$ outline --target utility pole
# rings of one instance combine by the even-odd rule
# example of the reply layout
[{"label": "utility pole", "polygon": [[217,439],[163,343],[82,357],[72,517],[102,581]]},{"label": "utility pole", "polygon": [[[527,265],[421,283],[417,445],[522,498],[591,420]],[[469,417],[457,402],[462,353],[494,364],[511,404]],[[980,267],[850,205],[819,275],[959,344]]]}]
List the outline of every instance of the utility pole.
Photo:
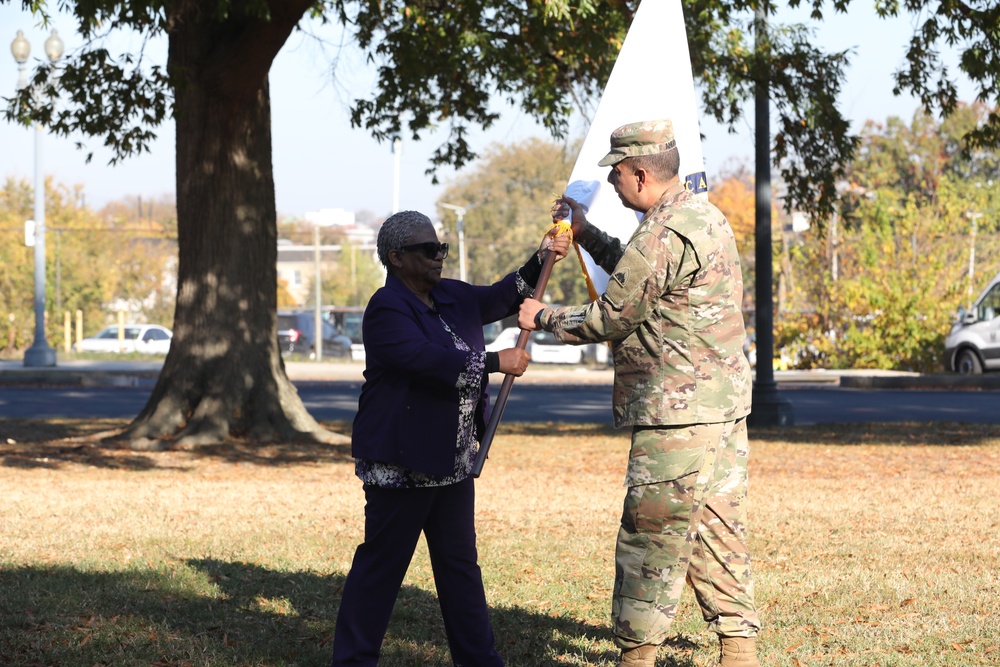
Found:
[{"label": "utility pole", "polygon": [[457,216],[457,225],[456,225],[458,240],[459,262],[460,280],[467,283],[466,264],[466,258],[463,221],[466,209],[463,207],[447,203],[441,203],[440,206],[455,212]]},{"label": "utility pole", "polygon": [[392,214],[399,212],[399,192],[400,170],[400,165],[402,146],[402,140],[398,135],[393,137],[392,142],[392,151],[394,158],[393,198],[392,201]]}]

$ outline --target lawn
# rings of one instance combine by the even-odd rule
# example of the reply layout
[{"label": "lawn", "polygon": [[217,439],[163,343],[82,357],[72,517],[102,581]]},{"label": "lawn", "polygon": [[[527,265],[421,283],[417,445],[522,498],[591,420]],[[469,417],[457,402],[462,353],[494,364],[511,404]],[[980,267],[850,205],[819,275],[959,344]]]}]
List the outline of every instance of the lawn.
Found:
[{"label": "lawn", "polygon": [[[3,665],[327,665],[340,590],[361,532],[363,497],[346,447],[217,447],[188,452],[140,453],[101,447],[92,435],[122,422],[14,421],[0,423],[0,659]],[[751,524],[758,604],[766,628],[759,641],[763,665],[785,667],[922,665],[948,667],[1000,665],[1000,425],[896,425],[789,428],[751,431]],[[478,529],[482,564],[498,642],[509,666],[613,665],[616,652],[608,637],[608,609],[628,434],[597,426],[502,425],[478,487]],[[420,546],[397,603],[383,654],[382,665],[450,665],[426,550]],[[669,643],[660,650],[658,666],[712,666],[716,645],[688,591]]]}]

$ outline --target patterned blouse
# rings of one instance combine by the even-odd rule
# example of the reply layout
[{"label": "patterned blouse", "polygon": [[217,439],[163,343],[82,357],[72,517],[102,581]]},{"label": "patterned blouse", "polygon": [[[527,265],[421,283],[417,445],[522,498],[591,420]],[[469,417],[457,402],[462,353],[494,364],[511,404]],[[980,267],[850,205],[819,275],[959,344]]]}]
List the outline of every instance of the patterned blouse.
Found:
[{"label": "patterned blouse", "polygon": [[[485,371],[486,352],[473,352],[469,345],[454,332],[439,315],[442,326],[450,334],[457,349],[470,352],[464,369],[459,375],[456,385],[459,393],[459,419],[454,470],[450,476],[442,477],[420,472],[395,464],[356,458],[356,474],[364,484],[385,488],[419,488],[443,486],[459,482],[467,478],[471,471],[479,448],[475,430],[475,415]],[[519,293],[525,297],[533,295],[533,287],[525,282],[519,272],[516,280]]]}]

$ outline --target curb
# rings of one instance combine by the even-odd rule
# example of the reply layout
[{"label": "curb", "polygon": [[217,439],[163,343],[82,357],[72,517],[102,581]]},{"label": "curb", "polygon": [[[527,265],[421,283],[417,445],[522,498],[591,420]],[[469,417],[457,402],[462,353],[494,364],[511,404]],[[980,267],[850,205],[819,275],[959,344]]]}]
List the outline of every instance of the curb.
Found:
[{"label": "curb", "polygon": [[844,388],[869,389],[937,389],[990,390],[1000,390],[1000,375],[929,374],[912,376],[854,375],[840,377],[840,386]]},{"label": "curb", "polygon": [[0,386],[58,386],[81,387],[136,387],[144,383],[154,383],[159,376],[159,372],[141,371],[94,371],[50,370],[48,371],[30,371],[0,372]]}]

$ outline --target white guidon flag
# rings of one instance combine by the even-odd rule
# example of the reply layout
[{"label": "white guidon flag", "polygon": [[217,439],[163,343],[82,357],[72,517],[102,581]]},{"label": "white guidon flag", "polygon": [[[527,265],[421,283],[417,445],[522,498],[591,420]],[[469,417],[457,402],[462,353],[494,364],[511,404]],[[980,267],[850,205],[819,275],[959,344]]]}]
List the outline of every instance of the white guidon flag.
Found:
[{"label": "white guidon flag", "polygon": [[[635,212],[624,207],[606,180],[610,167],[599,167],[598,162],[609,152],[611,132],[622,125],[647,120],[668,119],[672,121],[681,161],[680,176],[690,190],[699,194],[707,192],[696,101],[688,47],[680,0],[644,0],[637,10],[569,179],[566,194],[581,202],[588,211],[587,216],[591,223],[625,243],[635,230],[639,218]],[[594,299],[605,290],[608,277],[583,249],[579,249]]]}]

